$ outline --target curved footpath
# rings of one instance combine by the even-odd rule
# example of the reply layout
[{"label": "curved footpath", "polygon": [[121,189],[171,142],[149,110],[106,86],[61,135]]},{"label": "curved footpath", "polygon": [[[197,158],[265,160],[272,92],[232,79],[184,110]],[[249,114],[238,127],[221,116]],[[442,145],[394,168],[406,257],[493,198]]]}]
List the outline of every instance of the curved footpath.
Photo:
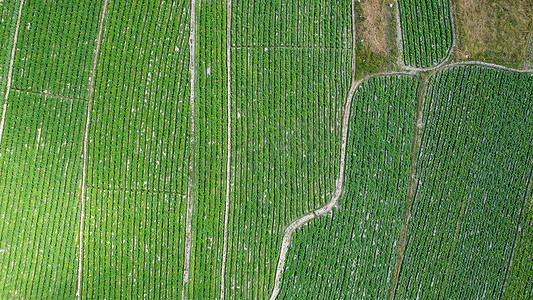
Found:
[{"label": "curved footpath", "polygon": [[[295,220],[285,229],[280,252],[274,283],[274,287],[271,295],[270,300],[275,300],[280,291],[281,280],[288,250],[292,238],[292,234],[312,219],[325,215],[331,211],[334,207],[338,207],[338,201],[344,192],[346,148],[352,99],[358,87],[364,82],[374,77],[397,75],[421,75],[421,73],[430,72],[429,77],[436,73],[446,69],[458,66],[469,66],[476,65],[516,72],[533,74],[533,70],[518,70],[494,64],[477,61],[467,61],[452,63],[448,62],[456,42],[452,40],[452,47],[447,56],[442,62],[435,66],[423,69],[419,68],[410,67],[400,64],[404,71],[400,72],[389,72],[376,74],[368,76],[358,81],[354,80],[355,68],[355,46],[353,50],[352,65],[352,83],[346,99],[344,110],[342,126],[341,157],[339,167],[339,176],[336,181],[335,192],[330,202],[323,206]],[[399,259],[395,266],[395,275],[392,281],[397,282],[402,262],[403,254],[400,248],[397,256]],[[407,238],[407,227],[411,212],[407,211],[402,226],[401,237]],[[416,122],[416,130],[419,131],[423,128],[421,122],[423,106],[423,102],[417,113]],[[416,164],[411,171],[411,179],[415,179],[416,168]],[[390,299],[394,299],[394,293],[395,287],[391,287]],[[416,185],[412,186],[416,180],[412,180],[409,189],[415,191]],[[426,98],[424,93],[416,97]],[[352,19],[352,30],[356,24]],[[354,4],[352,0],[352,11],[353,15]],[[355,41],[355,32],[352,39]],[[412,149],[416,152],[420,149]],[[423,93],[423,89],[418,91]]]}]

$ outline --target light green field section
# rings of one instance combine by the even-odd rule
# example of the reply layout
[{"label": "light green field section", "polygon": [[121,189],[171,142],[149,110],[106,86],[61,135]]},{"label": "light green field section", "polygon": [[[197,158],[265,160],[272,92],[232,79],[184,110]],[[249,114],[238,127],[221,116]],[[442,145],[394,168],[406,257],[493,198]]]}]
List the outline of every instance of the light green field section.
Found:
[{"label": "light green field section", "polygon": [[[533,118],[531,118],[533,89],[533,75],[473,65],[448,68],[431,77],[426,95],[424,130],[417,170],[419,181],[409,226],[409,239],[402,266],[397,294],[400,299],[427,298],[435,299],[450,298],[500,298],[508,276],[509,264],[514,253],[514,261],[519,262],[530,258],[531,252],[515,251],[517,236],[523,241],[522,233],[530,230],[531,224],[520,224],[531,173],[533,146]],[[531,273],[521,280],[531,281]],[[518,249],[525,247],[520,242]]]},{"label": "light green field section", "polygon": [[332,1],[239,2],[233,2],[231,55],[232,93],[231,190],[225,282],[225,297],[239,299],[250,298],[257,299],[266,298],[271,294],[284,229],[291,221],[329,201],[334,191],[334,182],[338,174],[342,111],[350,83],[351,67],[351,19],[349,3]]},{"label": "light green field section", "polygon": [[299,230],[293,235],[293,244],[289,249],[279,299],[387,299],[391,284],[403,217],[403,207],[406,200],[409,182],[410,160],[414,133],[416,98],[418,77],[402,75],[372,78],[362,84],[355,93],[352,104],[346,159],[346,192],[339,202],[340,208],[331,215],[322,217]]},{"label": "light green field section", "polygon": [[86,110],[86,103],[82,101],[75,101],[15,92],[11,92],[0,149],[0,298],[5,299],[19,298],[36,299],[47,297],[60,299],[73,298],[76,292],[78,256],[78,240],[79,226],[82,141]]},{"label": "light green field section", "polygon": [[[61,0],[57,1],[35,0],[24,0],[18,35],[17,47],[13,69],[13,79],[12,88],[25,91],[42,92],[47,91],[51,94],[85,99],[87,95],[95,49],[100,15],[104,0]],[[18,13],[18,4],[13,13]]]},{"label": "light green field section", "polygon": [[185,227],[185,220],[186,200],[179,194],[153,192],[93,189],[89,189],[87,214],[89,218],[87,225],[88,234],[85,251],[85,270],[83,274],[84,286],[84,299],[105,298],[109,299],[154,297],[160,299],[175,299],[181,297]]},{"label": "light green field section", "polygon": [[[188,171],[190,123],[190,76],[188,71],[189,61],[189,1],[155,3],[144,1],[109,1],[106,23],[96,74],[96,81],[89,130],[87,181],[88,191],[85,236],[83,296],[89,298],[135,298],[139,297],[172,298],[181,296],[183,276],[186,202]],[[114,280],[115,289],[109,286],[110,280]]]},{"label": "light green field section", "polygon": [[[0,63],[0,103],[4,104],[4,96],[6,84],[6,80],[9,66],[9,62],[11,55],[12,44],[12,39],[15,28],[18,7],[17,5],[18,1],[13,0],[9,0],[0,2],[0,42],[1,56],[0,58],[2,63]],[[0,112],[1,114],[1,107]]]}]

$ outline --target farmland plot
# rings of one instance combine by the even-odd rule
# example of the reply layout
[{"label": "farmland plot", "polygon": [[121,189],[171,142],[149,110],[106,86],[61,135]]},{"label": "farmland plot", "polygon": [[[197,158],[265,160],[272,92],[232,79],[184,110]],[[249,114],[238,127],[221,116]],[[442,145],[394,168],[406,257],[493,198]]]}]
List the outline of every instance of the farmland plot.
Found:
[{"label": "farmland plot", "polygon": [[283,230],[292,220],[326,203],[333,194],[339,159],[342,109],[349,85],[351,54],[350,7],[348,2],[321,1],[251,2],[237,1],[233,3],[231,57],[231,85],[232,117],[230,205],[225,282],[225,295],[229,298],[267,298],[272,290]]},{"label": "farmland plot", "polygon": [[508,277],[504,289],[503,297],[507,299],[527,299],[533,297],[533,261],[531,249],[533,249],[533,202],[531,196],[531,187],[529,191],[529,196],[526,200],[521,223],[518,228],[516,244],[514,254],[512,254],[511,266],[509,266]]},{"label": "farmland plot", "polygon": [[191,272],[188,293],[188,299],[215,299],[220,297],[223,240],[224,232],[225,205],[227,170],[227,150],[228,118],[227,97],[226,16],[226,1],[202,1],[197,13],[198,23],[198,40],[197,68],[198,84],[196,105],[197,109],[197,136],[196,193],[192,226],[193,230],[193,251],[191,257]]},{"label": "farmland plot", "polygon": [[17,5],[18,1],[12,0],[0,2],[0,43],[2,51],[0,59],[0,95],[2,100],[1,102],[3,105],[3,97],[4,95],[6,82],[5,81],[7,76],[10,58],[10,50],[13,43],[9,41],[12,39],[15,28],[14,24],[16,24],[17,14],[16,12],[18,8]]},{"label": "farmland plot", "polygon": [[[188,50],[190,1],[167,2],[155,4],[145,1],[108,1],[109,9],[99,62],[95,72],[96,80],[89,132],[88,189],[86,226],[84,234],[85,243],[83,295],[88,298],[153,297],[174,298],[180,296],[183,276],[185,205],[187,192],[190,124],[190,98],[189,51]],[[111,281],[114,288],[108,288]]]},{"label": "farmland plot", "polygon": [[[515,243],[515,238],[518,231],[528,183],[530,179],[533,131],[532,105],[533,79],[532,75],[478,66],[457,66],[440,72],[430,79],[426,96],[424,131],[418,165],[419,182],[409,227],[410,236],[402,266],[397,294],[398,298],[497,298],[501,297]],[[515,252],[515,261],[521,262],[529,256],[523,250]],[[523,224],[525,230],[532,225]]]},{"label": "farmland plot", "polygon": [[13,88],[21,90],[40,93],[46,91],[54,95],[60,95],[75,98],[86,98],[91,75],[90,73],[96,45],[96,39],[103,0],[63,0],[57,1],[35,0],[25,0],[20,23],[17,48],[13,70]]},{"label": "farmland plot", "polygon": [[403,55],[403,60],[406,65],[419,68],[427,68],[439,64],[447,57],[451,50],[453,37],[453,33],[449,0],[398,0],[399,9]]},{"label": "farmland plot", "polygon": [[313,299],[386,298],[390,288],[403,214],[403,208],[408,191],[410,162],[415,117],[416,95],[418,83],[417,77],[401,75],[373,78],[362,84],[355,94],[352,105],[346,162],[346,192],[339,202],[340,209],[334,211],[333,216],[323,217],[309,224],[293,236],[293,245],[288,251],[280,297],[284,299]]},{"label": "farmland plot", "polygon": [[46,296],[61,299],[74,297],[76,290],[77,266],[77,240],[79,224],[79,208],[83,127],[85,122],[86,102],[11,91],[0,150],[0,298],[5,299],[17,298],[36,299]]}]

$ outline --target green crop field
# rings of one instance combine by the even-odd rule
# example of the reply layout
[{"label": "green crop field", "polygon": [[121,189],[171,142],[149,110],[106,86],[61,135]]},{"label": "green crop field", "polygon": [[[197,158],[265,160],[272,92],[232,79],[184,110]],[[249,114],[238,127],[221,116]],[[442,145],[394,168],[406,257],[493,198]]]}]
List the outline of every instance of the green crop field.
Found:
[{"label": "green crop field", "polygon": [[[528,299],[533,297],[533,117],[533,74],[526,60],[509,62],[516,70],[472,60],[462,52],[470,47],[458,40],[469,21],[467,0],[461,1],[461,18],[455,17],[456,2],[448,0],[333,0],[285,1],[263,0],[0,0],[0,299],[441,299]],[[522,29],[529,25],[518,8],[497,18],[512,21],[519,14]],[[516,47],[517,53],[531,53],[533,49]],[[516,45],[533,44],[521,39]]]},{"label": "green crop field", "polygon": [[402,36],[403,60],[406,65],[421,68],[426,68],[441,63],[451,51],[453,36],[453,32],[451,24],[451,16],[449,0],[424,0],[420,1],[410,0],[398,0],[401,30]]},{"label": "green crop field", "polygon": [[352,297],[359,298],[365,297],[374,299],[386,297],[390,287],[402,221],[402,205],[407,194],[409,183],[409,170],[415,119],[416,96],[418,81],[416,77],[401,75],[389,77],[376,77],[362,84],[355,94],[352,105],[346,167],[346,192],[339,202],[340,209],[330,217],[311,224],[295,235],[293,247],[289,250],[280,298],[293,299],[299,297],[310,299],[343,299]]},{"label": "green crop field", "polygon": [[[528,183],[531,179],[533,140],[533,120],[531,116],[533,91],[533,75],[477,66],[460,66],[443,70],[429,80],[425,107],[424,132],[419,159],[419,180],[410,229],[411,238],[407,247],[398,292],[399,298],[414,298],[422,291],[431,298],[500,298],[504,289],[510,262],[526,202]],[[515,259],[522,259],[518,254]]]}]

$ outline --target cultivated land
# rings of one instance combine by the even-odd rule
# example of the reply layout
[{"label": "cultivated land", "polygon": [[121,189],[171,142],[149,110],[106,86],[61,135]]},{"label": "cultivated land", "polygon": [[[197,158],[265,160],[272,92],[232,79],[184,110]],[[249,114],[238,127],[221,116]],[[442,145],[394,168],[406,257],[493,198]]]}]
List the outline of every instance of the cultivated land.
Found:
[{"label": "cultivated land", "polygon": [[528,1],[514,1],[421,0],[301,1],[117,0],[6,0],[0,2],[0,92],[2,108],[0,127],[0,298],[81,298],[247,299],[304,298],[506,298],[525,299],[533,296],[532,221],[533,124],[531,120],[532,74],[485,63],[530,68],[532,13]]}]

